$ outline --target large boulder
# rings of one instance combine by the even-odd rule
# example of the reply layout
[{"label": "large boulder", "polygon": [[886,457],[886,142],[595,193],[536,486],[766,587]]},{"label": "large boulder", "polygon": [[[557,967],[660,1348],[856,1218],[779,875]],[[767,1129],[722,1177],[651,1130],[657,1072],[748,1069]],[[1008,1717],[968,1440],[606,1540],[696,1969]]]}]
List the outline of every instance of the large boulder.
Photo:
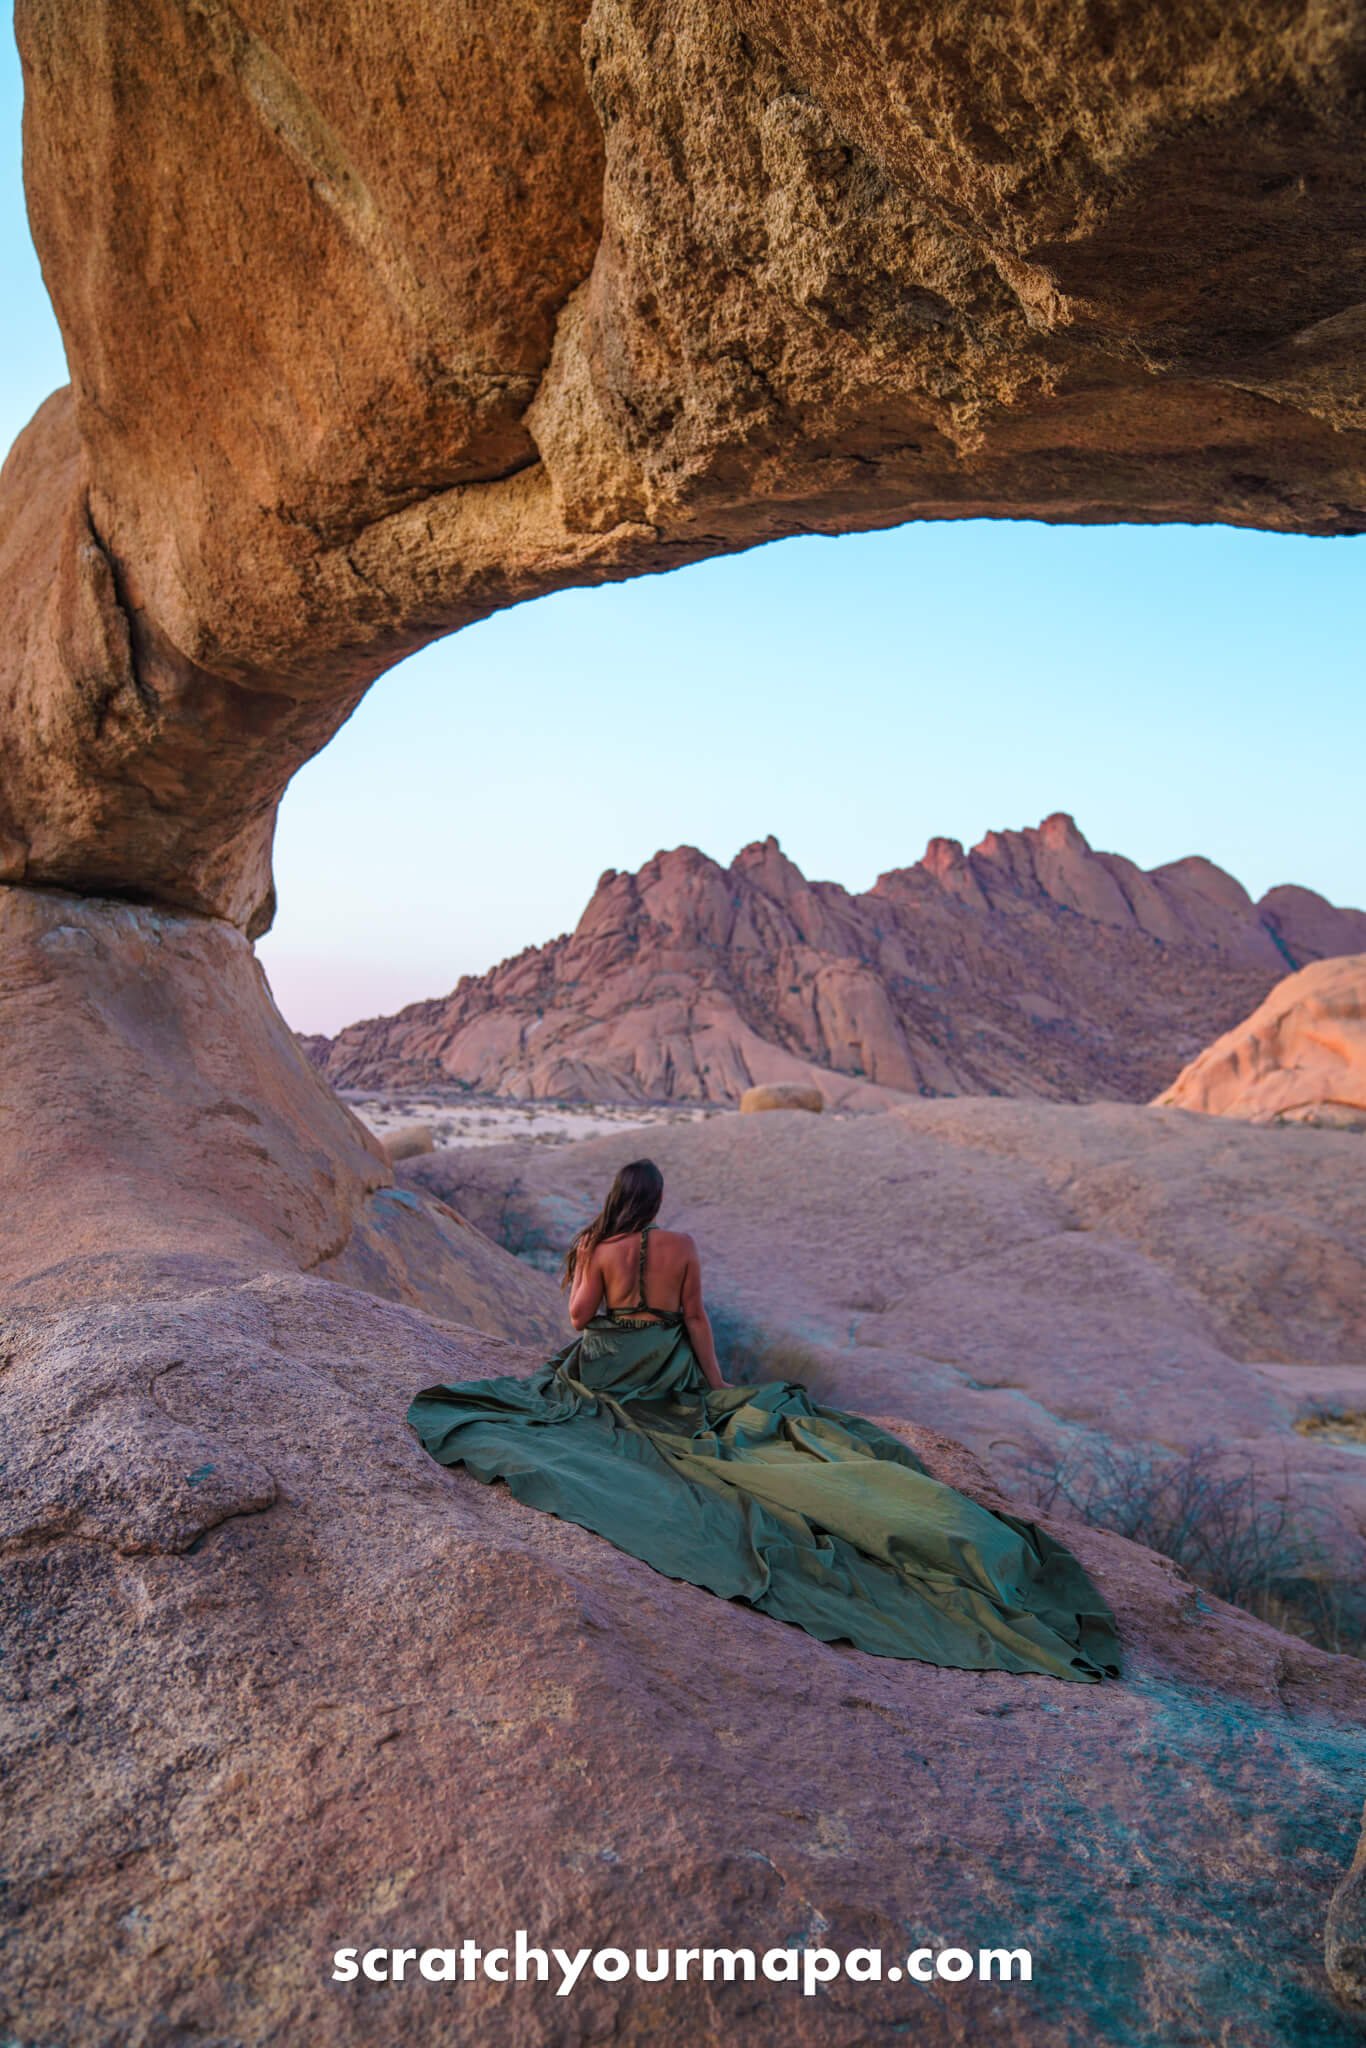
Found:
[{"label": "large boulder", "polygon": [[563,1342],[564,1314],[555,1289],[436,1199],[397,1185],[383,1148],[322,1081],[275,1008],[259,965],[242,934],[223,921],[143,906],[0,885],[0,1039],[6,1048],[6,1079],[0,1090],[0,1302],[64,1302],[99,1269],[112,1296],[155,1290],[160,1269],[186,1257],[269,1273],[313,1273],[446,1314],[494,1334]]},{"label": "large boulder", "polygon": [[381,1133],[380,1140],[383,1150],[392,1164],[432,1152],[435,1148],[435,1139],[431,1125],[417,1120],[386,1129]]},{"label": "large boulder", "polygon": [[1266,1123],[1299,1123],[1341,1128],[1366,1128],[1366,953],[1320,961],[1284,978],[1248,1018],[1205,1049],[1157,1099],[1158,1105]]}]

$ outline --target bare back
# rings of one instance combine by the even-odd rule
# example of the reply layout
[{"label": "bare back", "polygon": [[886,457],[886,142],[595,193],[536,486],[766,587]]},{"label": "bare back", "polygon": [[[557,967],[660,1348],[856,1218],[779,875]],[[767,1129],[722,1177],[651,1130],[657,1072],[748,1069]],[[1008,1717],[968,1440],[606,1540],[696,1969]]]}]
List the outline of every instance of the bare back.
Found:
[{"label": "bare back", "polygon": [[621,1326],[639,1326],[652,1318],[682,1321],[707,1386],[715,1390],[725,1385],[716,1356],[714,1338],[703,1297],[700,1258],[690,1235],[649,1225],[643,1232],[635,1231],[599,1241],[583,1269],[574,1273],[568,1310],[573,1328],[583,1330],[603,1311]]},{"label": "bare back", "polygon": [[696,1247],[688,1234],[650,1226],[645,1235],[644,1288],[637,1294],[641,1265],[641,1232],[599,1241],[595,1260],[602,1283],[606,1307],[616,1310],[636,1309],[642,1297],[648,1309],[668,1313],[685,1308],[689,1264],[696,1260]]}]

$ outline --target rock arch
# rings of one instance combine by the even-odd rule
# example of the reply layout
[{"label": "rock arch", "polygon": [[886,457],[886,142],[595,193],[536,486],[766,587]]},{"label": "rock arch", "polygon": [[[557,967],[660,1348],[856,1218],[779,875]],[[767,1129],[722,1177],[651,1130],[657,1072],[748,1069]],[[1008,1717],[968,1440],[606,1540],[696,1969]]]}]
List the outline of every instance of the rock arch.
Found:
[{"label": "rock arch", "polygon": [[985,512],[1068,520],[1213,519],[1322,535],[1359,530],[1366,514],[1361,16],[1266,0],[1168,10],[1059,1],[987,15],[859,0],[833,23],[786,0],[562,0],[424,9],[389,0],[298,10],[267,0],[19,0],[29,211],[73,372],[13,450],[0,494],[0,575],[13,628],[1,656],[0,878],[194,908],[258,934],[271,920],[270,837],[280,792],[386,665],[491,610],[566,583],[641,573],[781,535]]},{"label": "rock arch", "polygon": [[[263,1384],[289,1343],[331,1354],[341,1340],[299,1269],[462,1316],[471,1295],[443,1295],[430,1276],[458,1218],[405,1220],[381,1154],[300,1062],[248,951],[271,918],[270,838],[280,793],[386,666],[490,611],[565,584],[645,573],[782,535],[988,513],[1065,520],[1213,520],[1325,536],[1366,529],[1366,13],[1284,0],[1089,0],[984,9],[878,0],[547,0],[328,0],[19,0],[29,214],[72,371],[11,451],[0,484],[0,983],[8,1067],[0,1109],[0,1276],[33,1324],[33,1460],[12,1507],[16,1556],[87,1543],[94,1563],[70,1566],[73,1610],[97,1639],[96,1577],[143,1558],[177,1714],[202,1694],[159,1564],[281,1498],[261,1456],[270,1404],[239,1425],[208,1290],[233,1284],[235,1327]],[[272,1655],[293,1641],[287,1595],[248,1549],[235,1554]],[[1341,1984],[1360,1996],[1359,1889],[1344,1891],[1332,1938]],[[96,1888],[129,1847],[103,1809],[79,1840]],[[225,1696],[201,1724],[228,1783],[238,1724]],[[114,1434],[67,1435],[71,1371]],[[174,1412],[182,1370],[218,1434],[204,1446]],[[260,1835],[244,1883],[284,1861]],[[445,1543],[444,1503],[431,1496],[424,1540]],[[536,1591],[563,1603],[566,1581],[537,1564]],[[183,1465],[214,1484],[182,1502]]]}]

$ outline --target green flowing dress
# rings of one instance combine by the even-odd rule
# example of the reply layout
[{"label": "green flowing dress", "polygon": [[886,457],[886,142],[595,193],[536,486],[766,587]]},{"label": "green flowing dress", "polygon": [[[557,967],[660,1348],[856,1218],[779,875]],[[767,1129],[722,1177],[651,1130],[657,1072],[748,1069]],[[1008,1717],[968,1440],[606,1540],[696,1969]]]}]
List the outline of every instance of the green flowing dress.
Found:
[{"label": "green flowing dress", "polygon": [[1072,1555],[1033,1524],[987,1509],[935,1479],[900,1441],[864,1418],[816,1404],[799,1383],[778,1380],[708,1389],[679,1311],[649,1310],[644,1299],[645,1232],[635,1307],[601,1312],[563,1349],[528,1378],[507,1376],[426,1388],[412,1402],[407,1418],[430,1454],[444,1465],[462,1464],[484,1483],[502,1479],[518,1499],[585,1527],[660,1571],[796,1624],[826,1642],[846,1641],[871,1654],[968,1669],[1036,1673],[1090,1683],[1119,1672],[1119,1650],[1113,1614]]}]

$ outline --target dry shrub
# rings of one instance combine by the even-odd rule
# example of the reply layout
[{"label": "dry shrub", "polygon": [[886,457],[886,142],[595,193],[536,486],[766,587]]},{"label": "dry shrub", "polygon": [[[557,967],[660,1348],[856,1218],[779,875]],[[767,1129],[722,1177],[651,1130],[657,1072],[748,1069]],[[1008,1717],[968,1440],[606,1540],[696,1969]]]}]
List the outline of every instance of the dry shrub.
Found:
[{"label": "dry shrub", "polygon": [[1288,1470],[1273,1481],[1251,1453],[1230,1453],[1211,1438],[1178,1455],[1152,1445],[1089,1444],[1064,1451],[1038,1442],[1026,1447],[1020,1469],[1027,1490],[1044,1512],[1060,1506],[1082,1521],[1118,1533],[1165,1555],[1182,1567],[1197,1586],[1333,1653],[1366,1656],[1366,1550],[1348,1528],[1338,1528],[1330,1548],[1320,1522],[1292,1500]]}]

